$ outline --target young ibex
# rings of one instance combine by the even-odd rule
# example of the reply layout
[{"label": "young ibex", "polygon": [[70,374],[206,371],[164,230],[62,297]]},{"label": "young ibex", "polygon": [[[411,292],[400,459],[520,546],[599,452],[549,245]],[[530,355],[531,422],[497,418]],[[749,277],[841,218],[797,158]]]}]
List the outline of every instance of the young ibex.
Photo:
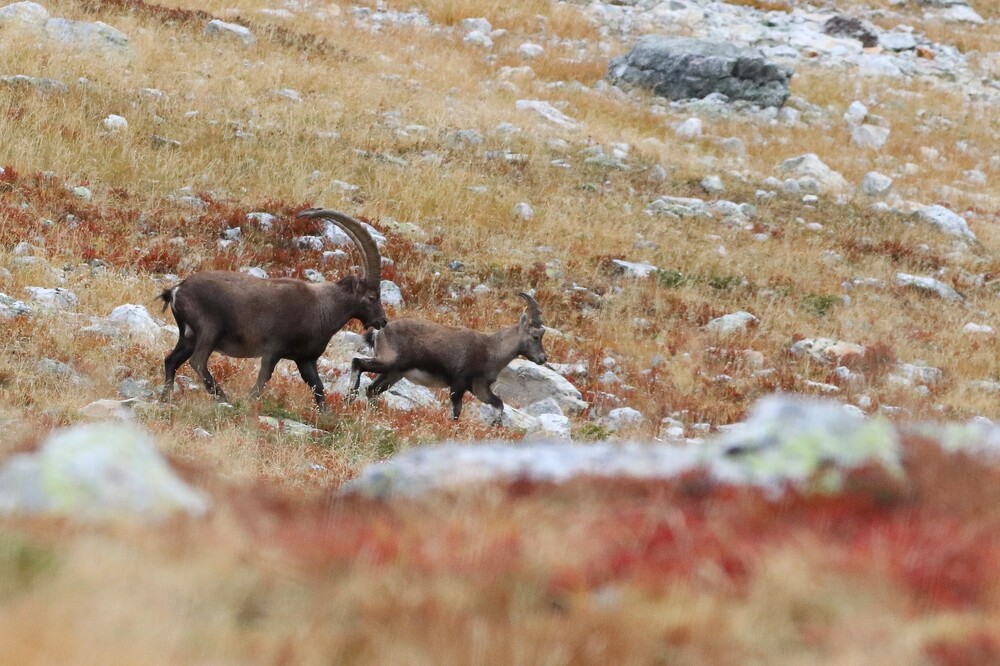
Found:
[{"label": "young ibex", "polygon": [[356,398],[362,372],[379,373],[367,390],[369,401],[387,390],[402,378],[433,388],[449,388],[453,419],[458,419],[462,410],[462,400],[465,392],[470,391],[481,401],[497,409],[494,424],[499,424],[502,419],[504,404],[491,388],[499,373],[516,357],[523,356],[540,365],[548,361],[541,342],[544,332],[540,308],[535,300],[526,294],[518,293],[526,301],[528,312],[521,315],[519,323],[491,334],[482,333],[471,329],[451,327],[416,319],[395,319],[379,331],[368,331],[366,338],[376,354],[372,358],[354,357],[349,395]]},{"label": "young ibex", "polygon": [[356,318],[366,327],[382,328],[387,322],[380,298],[381,258],[376,244],[361,222],[338,211],[314,208],[301,211],[297,216],[330,220],[344,230],[357,247],[363,260],[364,277],[347,276],[334,283],[315,284],[295,279],[261,279],[238,272],[212,271],[195,274],[159,295],[170,308],[179,328],[179,340],[165,360],[165,384],[162,395],[164,401],[169,400],[177,369],[189,359],[210,393],[223,402],[228,401],[226,394],[210,373],[207,362],[214,350],[234,358],[261,358],[260,370],[250,395],[251,399],[259,398],[279,359],[293,360],[321,410],[325,405],[324,387],[318,373],[317,361],[332,337],[350,320]]}]

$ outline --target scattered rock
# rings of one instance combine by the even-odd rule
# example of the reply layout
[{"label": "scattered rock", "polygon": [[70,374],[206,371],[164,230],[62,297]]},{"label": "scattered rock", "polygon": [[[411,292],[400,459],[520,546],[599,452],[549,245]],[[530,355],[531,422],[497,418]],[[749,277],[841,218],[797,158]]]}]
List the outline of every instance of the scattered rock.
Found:
[{"label": "scattered rock", "polygon": [[238,270],[248,275],[262,279],[266,279],[268,276],[267,272],[263,269],[259,267],[243,267]]},{"label": "scattered rock", "polygon": [[[505,405],[499,425],[506,428],[514,428],[523,430],[529,433],[536,432],[541,428],[539,419],[509,405]],[[495,423],[496,417],[496,410],[491,406],[484,404],[480,404],[478,414],[480,420],[487,424],[491,424]]]},{"label": "scattered rock", "polygon": [[701,138],[703,129],[703,124],[700,118],[695,117],[691,117],[681,123],[676,127],[675,132],[678,137],[685,140],[693,140]]},{"label": "scattered rock", "polygon": [[163,330],[162,325],[153,319],[144,305],[124,304],[113,309],[105,321],[118,328],[121,333],[131,336],[137,336],[151,342],[156,340]]},{"label": "scattered rock", "polygon": [[149,380],[142,379],[140,380],[128,378],[119,383],[118,389],[119,394],[125,399],[147,400],[151,399],[155,396],[156,392],[151,386]]},{"label": "scattered rock", "polygon": [[243,26],[215,19],[208,22],[204,29],[204,33],[210,36],[221,37],[238,40],[246,46],[253,46],[257,41],[252,31]]},{"label": "scattered rock", "polygon": [[962,329],[965,334],[984,334],[991,335],[994,333],[994,329],[990,326],[977,324],[969,321]]},{"label": "scattered rock", "polygon": [[36,372],[40,375],[58,378],[65,381],[69,384],[75,386],[81,386],[89,384],[89,380],[80,374],[68,364],[49,358],[45,358],[38,361],[35,366]]},{"label": "scattered rock", "polygon": [[841,15],[836,15],[827,20],[823,27],[823,32],[830,36],[851,38],[860,41],[865,48],[875,47],[879,42],[878,29],[869,22],[853,17],[848,17]]},{"label": "scattered rock", "polygon": [[534,218],[534,211],[530,204],[523,202],[519,202],[513,208],[512,213],[515,218],[526,221]]},{"label": "scattered rock", "polygon": [[448,134],[445,138],[446,142],[454,148],[465,148],[481,145],[485,142],[482,133],[474,129],[464,129],[455,131]]},{"label": "scattered rock", "polygon": [[977,240],[963,217],[940,205],[930,205],[917,210],[914,215],[917,220],[931,224],[943,233],[969,240]]},{"label": "scattered rock", "polygon": [[641,38],[628,54],[611,59],[607,79],[616,84],[635,85],[653,90],[656,94],[673,100],[702,99],[713,93],[721,93],[731,100],[744,100],[761,107],[781,107],[790,95],[789,84],[793,72],[790,68],[770,62],[757,50],[738,47],[731,43],[681,37],[648,35]]},{"label": "scattered rock", "polygon": [[635,278],[647,278],[655,272],[659,270],[659,268],[651,264],[643,262],[633,262],[615,259],[611,261],[616,272],[626,277]]},{"label": "scattered rock", "polygon": [[852,133],[852,142],[859,147],[874,150],[878,150],[885,146],[891,131],[887,128],[868,124],[862,124],[854,129]]},{"label": "scattered rock", "polygon": [[11,319],[20,316],[28,315],[32,312],[31,307],[22,301],[17,300],[6,294],[0,293],[0,319]]},{"label": "scattered rock", "polygon": [[878,172],[873,171],[866,174],[863,179],[861,186],[862,191],[866,196],[873,197],[879,197],[885,195],[891,190],[893,183],[892,178]]},{"label": "scattered rock", "polygon": [[904,32],[887,32],[878,36],[878,43],[884,50],[899,52],[913,50],[917,48],[917,42],[916,38],[912,33]]},{"label": "scattered rock", "polygon": [[539,417],[545,414],[554,414],[563,415],[562,409],[557,401],[553,397],[548,397],[527,406],[524,411],[532,416]]},{"label": "scattered rock", "polygon": [[840,366],[845,357],[855,355],[859,356],[865,353],[865,347],[854,343],[825,338],[801,339],[790,347],[791,354],[798,356],[804,355],[822,363],[834,363]]},{"label": "scattered rock", "polygon": [[558,439],[569,439],[571,436],[571,426],[569,418],[561,414],[544,413],[537,416],[538,423],[540,432]]},{"label": "scattered rock", "polygon": [[981,25],[985,23],[983,17],[970,6],[964,3],[960,4],[956,3],[949,7],[940,14],[941,18],[949,22],[968,23],[977,25]]},{"label": "scattered rock", "polygon": [[943,372],[938,368],[920,364],[898,363],[894,369],[893,375],[909,385],[915,384],[928,386],[940,383],[943,378]]},{"label": "scattered rock", "polygon": [[491,49],[493,46],[493,40],[489,35],[477,30],[474,30],[467,33],[463,38],[463,42],[486,49]]},{"label": "scattered rock", "polygon": [[32,28],[41,29],[49,18],[49,13],[43,5],[33,2],[17,2],[0,8],[0,26],[11,26],[19,28]]},{"label": "scattered rock", "polygon": [[526,59],[533,59],[538,57],[544,53],[544,48],[540,45],[532,43],[523,43],[518,47],[517,51],[520,56]]},{"label": "scattered rock", "polygon": [[533,111],[540,115],[547,120],[561,127],[568,129],[576,129],[580,127],[580,123],[558,110],[548,102],[540,100],[517,100],[514,107],[519,111],[524,111],[528,110]]},{"label": "scattered rock", "polygon": [[78,425],[51,433],[43,442],[37,453],[12,455],[0,471],[0,514],[50,514],[86,520],[107,520],[123,517],[162,519],[178,512],[200,517],[208,511],[211,503],[205,494],[189,486],[176,475],[157,451],[149,435],[134,425],[127,423],[97,423]]},{"label": "scattered rock", "polygon": [[858,60],[858,72],[861,76],[870,77],[881,77],[896,78],[902,76],[902,71],[896,63],[893,58],[885,55],[873,54],[864,54]]},{"label": "scattered rock", "polygon": [[848,109],[843,116],[844,120],[852,127],[858,127],[864,122],[868,115],[868,109],[864,104],[859,101],[855,101],[850,104]]},{"label": "scattered rock", "polygon": [[128,38],[124,33],[109,25],[99,21],[93,23],[62,18],[50,18],[45,24],[45,33],[51,40],[56,41],[66,46],[91,50],[103,53],[129,53],[131,49]]},{"label": "scattered rock", "polygon": [[398,308],[402,306],[404,302],[400,288],[393,282],[389,280],[381,280],[381,300],[384,305]]},{"label": "scattered rock", "polygon": [[30,300],[44,307],[59,310],[73,310],[78,304],[78,297],[72,292],[63,288],[53,288],[35,287],[31,286],[24,289],[29,294]]},{"label": "scattered rock", "polygon": [[276,431],[280,434],[298,437],[311,436],[321,436],[326,432],[295,420],[265,416],[259,416],[258,421],[264,427],[271,430]]},{"label": "scattered rock", "polygon": [[61,93],[65,93],[69,92],[69,87],[63,82],[53,79],[27,76],[23,75],[6,75],[0,77],[0,84],[12,87],[26,87],[35,89],[44,92]]},{"label": "scattered rock", "polygon": [[816,154],[810,153],[788,159],[778,165],[778,171],[786,176],[797,178],[810,178],[816,181],[822,193],[833,194],[846,192],[849,188],[848,183],[841,174],[828,167]]},{"label": "scattered rock", "polygon": [[131,406],[135,401],[135,399],[118,400],[110,399],[101,399],[88,404],[79,410],[81,414],[91,420],[107,420],[111,419],[126,420],[133,418]]},{"label": "scattered rock", "polygon": [[128,122],[124,117],[114,114],[110,114],[102,120],[102,125],[104,129],[112,133],[124,130],[128,128]]},{"label": "scattered rock", "polygon": [[946,300],[953,301],[960,301],[964,300],[962,296],[955,291],[952,287],[934,278],[922,276],[916,276],[903,273],[895,273],[894,282],[897,286],[908,287],[914,287],[934,294]]},{"label": "scattered rock", "polygon": [[477,17],[473,18],[465,18],[460,21],[459,26],[463,33],[467,34],[471,32],[477,31],[484,34],[489,34],[492,32],[493,28],[489,20],[481,17]]},{"label": "scattered rock", "polygon": [[722,335],[727,335],[746,331],[750,327],[756,324],[760,320],[755,316],[749,312],[741,311],[719,317],[708,322],[705,326],[706,331]]},{"label": "scattered rock", "polygon": [[630,407],[621,407],[612,409],[600,421],[600,425],[615,433],[623,428],[640,425],[645,419],[642,413]]}]

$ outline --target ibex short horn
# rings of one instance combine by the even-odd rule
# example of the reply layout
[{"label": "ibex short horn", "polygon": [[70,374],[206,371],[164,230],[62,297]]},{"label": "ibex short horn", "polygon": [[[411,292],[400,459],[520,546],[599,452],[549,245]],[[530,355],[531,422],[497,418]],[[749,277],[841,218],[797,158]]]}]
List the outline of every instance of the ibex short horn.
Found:
[{"label": "ibex short horn", "polygon": [[358,319],[366,327],[383,328],[387,320],[380,300],[381,260],[376,243],[361,222],[341,212],[325,209],[307,209],[298,216],[326,219],[341,227],[355,243],[361,255],[365,273],[362,280],[350,275],[336,282],[315,284],[295,279],[261,279],[237,272],[215,271],[196,273],[172,288],[163,291],[160,297],[171,310],[179,329],[179,341],[164,361],[165,381],[162,398],[169,399],[177,369],[188,359],[202,379],[208,391],[221,401],[229,400],[209,370],[208,359],[215,350],[233,358],[261,358],[260,369],[250,397],[258,398],[280,359],[295,361],[303,380],[309,385],[319,408],[325,407],[325,390],[317,368],[317,361],[332,337],[351,319]]}]

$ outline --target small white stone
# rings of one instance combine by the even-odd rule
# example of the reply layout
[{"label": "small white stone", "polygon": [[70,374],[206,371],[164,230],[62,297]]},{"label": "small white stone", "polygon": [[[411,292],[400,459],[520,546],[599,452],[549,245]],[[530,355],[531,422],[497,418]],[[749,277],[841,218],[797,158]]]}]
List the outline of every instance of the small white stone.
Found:
[{"label": "small white stone", "polygon": [[233,38],[238,40],[246,46],[253,46],[256,42],[256,38],[250,30],[243,26],[215,19],[208,22],[204,29],[205,35],[216,36],[220,36]]},{"label": "small white stone", "polygon": [[976,238],[964,218],[945,207],[940,205],[932,205],[919,209],[915,214],[917,219],[929,223],[945,234],[972,240]]},{"label": "small white stone", "polygon": [[404,303],[400,288],[393,282],[389,280],[382,280],[380,293],[383,305],[394,307],[401,307]]},{"label": "small white stone", "polygon": [[655,266],[644,262],[640,263],[614,259],[612,263],[616,270],[618,272],[626,277],[641,278],[646,278],[659,269]]},{"label": "small white stone", "polygon": [[487,49],[491,49],[493,45],[493,42],[490,36],[477,30],[473,30],[465,35],[463,39],[465,43]]},{"label": "small white stone", "polygon": [[853,101],[843,116],[843,117],[846,122],[853,127],[859,127],[864,121],[868,114],[868,109],[864,104],[859,101]]},{"label": "small white stone", "polygon": [[721,177],[714,175],[710,175],[703,178],[700,184],[703,190],[710,195],[718,195],[725,191],[725,187]]},{"label": "small white stone", "polygon": [[722,316],[712,320],[705,325],[705,331],[726,335],[744,331],[751,325],[760,320],[750,312],[740,311]]},{"label": "small white stone", "polygon": [[993,334],[994,330],[991,326],[978,324],[977,323],[969,322],[962,329],[964,333],[971,334]]},{"label": "small white stone", "polygon": [[124,117],[114,114],[110,114],[102,120],[102,125],[107,131],[112,132],[125,131],[128,127],[128,122]]},{"label": "small white stone", "polygon": [[518,47],[517,51],[520,56],[526,59],[533,59],[543,54],[545,49],[540,45],[531,42],[522,44]]},{"label": "small white stone", "polygon": [[703,124],[700,118],[692,117],[679,124],[675,129],[675,133],[679,138],[687,140],[693,140],[701,138],[703,130]]},{"label": "small white stone", "polygon": [[856,145],[862,148],[874,150],[880,150],[886,143],[890,133],[890,129],[868,124],[862,124],[854,129],[852,133],[852,142]]},{"label": "small white stone", "polygon": [[881,196],[886,194],[891,190],[893,183],[892,178],[878,172],[873,171],[867,173],[864,177],[861,186],[862,191],[866,196],[873,197]]},{"label": "small white stone", "polygon": [[535,213],[531,205],[525,202],[519,202],[513,207],[512,212],[515,218],[527,221],[532,219]]}]

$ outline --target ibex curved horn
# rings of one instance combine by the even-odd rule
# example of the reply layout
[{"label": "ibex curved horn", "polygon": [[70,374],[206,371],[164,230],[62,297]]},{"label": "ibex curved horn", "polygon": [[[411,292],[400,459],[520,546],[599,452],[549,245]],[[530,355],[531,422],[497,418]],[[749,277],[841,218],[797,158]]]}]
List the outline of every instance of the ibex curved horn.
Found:
[{"label": "ibex curved horn", "polygon": [[381,257],[376,243],[362,223],[356,219],[341,212],[329,209],[311,208],[298,212],[297,217],[303,217],[325,219],[335,224],[343,230],[352,240],[362,256],[366,283],[377,285],[381,284]]},{"label": "ibex curved horn", "polygon": [[518,292],[518,295],[526,301],[529,313],[531,324],[539,327],[543,326],[540,307],[533,297],[523,292]]}]

